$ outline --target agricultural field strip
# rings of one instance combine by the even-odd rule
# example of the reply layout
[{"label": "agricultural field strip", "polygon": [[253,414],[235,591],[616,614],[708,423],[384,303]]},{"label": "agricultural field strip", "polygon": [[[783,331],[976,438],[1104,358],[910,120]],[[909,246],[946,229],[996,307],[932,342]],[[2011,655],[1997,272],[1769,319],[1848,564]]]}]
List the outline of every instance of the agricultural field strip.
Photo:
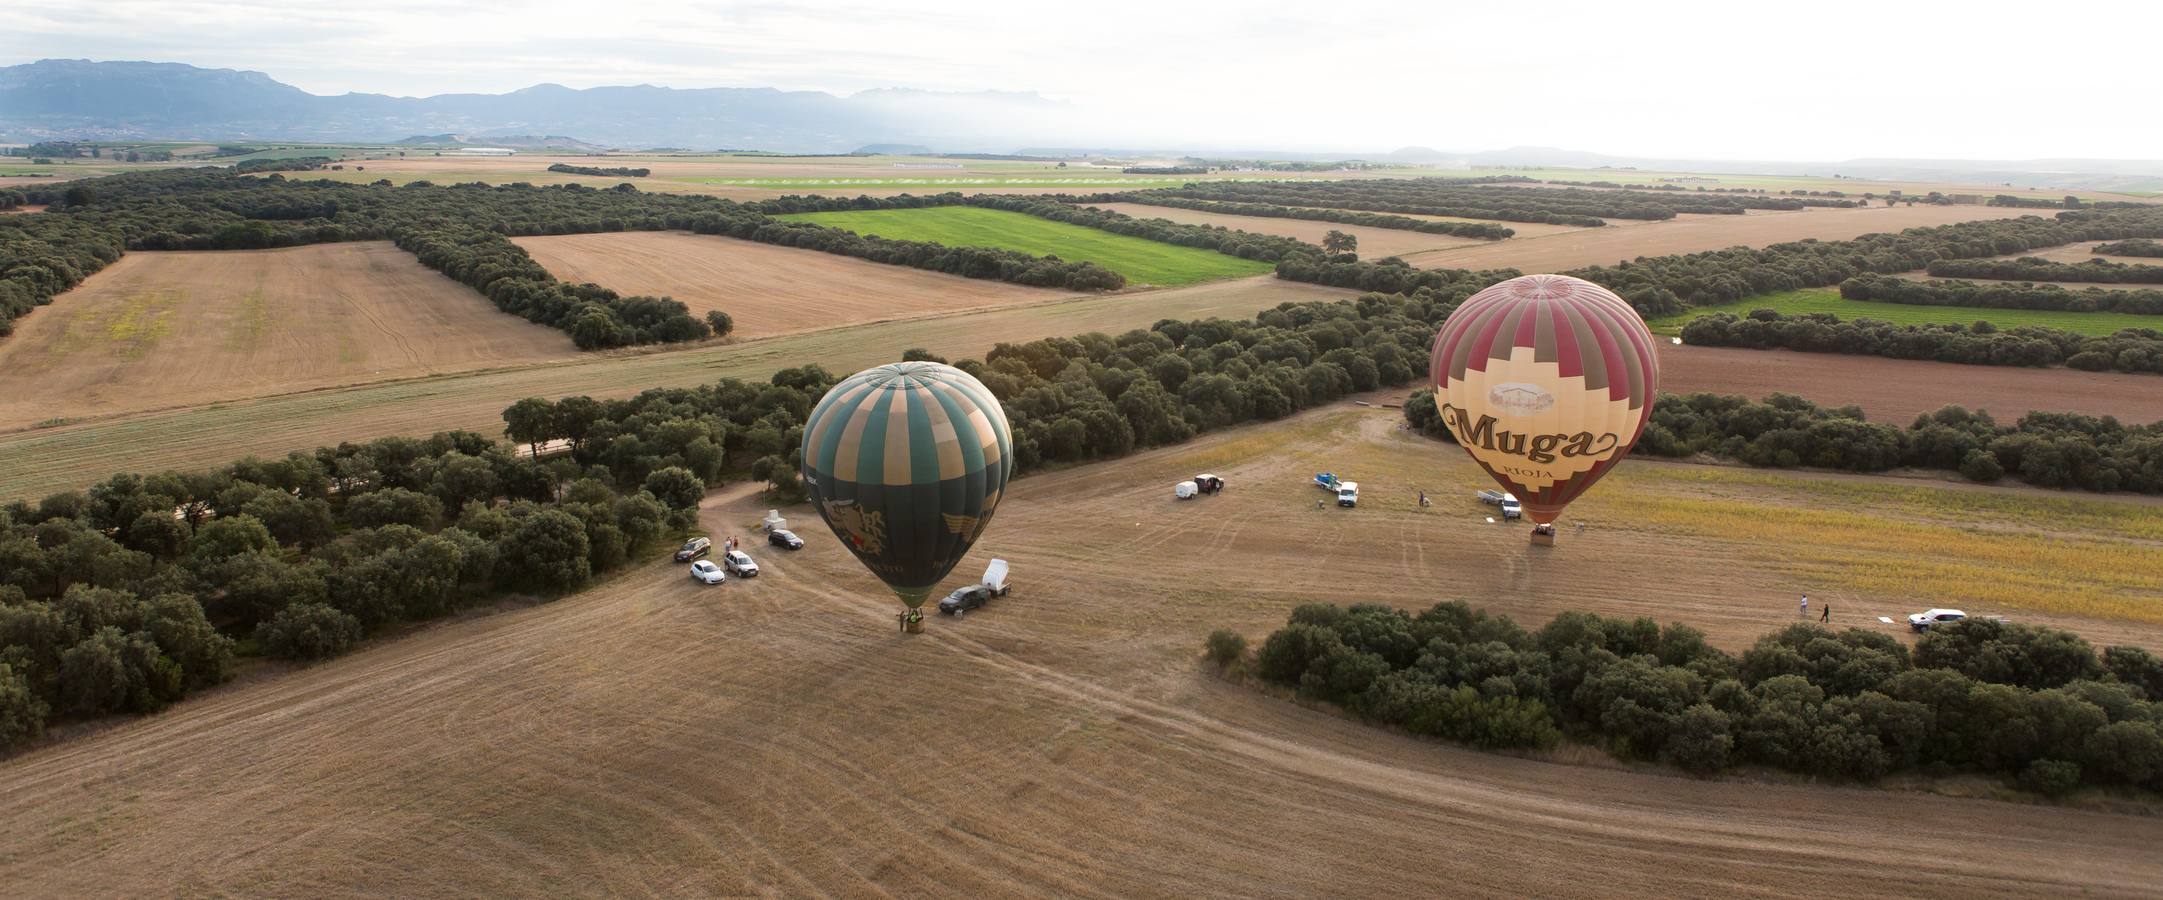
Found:
[{"label": "agricultural field strip", "polygon": [[1168,286],[1267,272],[1271,265],[1196,248],[1174,245],[1006,211],[962,206],[928,208],[784,214],[777,219],[808,222],[891,239],[929,241],[952,246],[989,247],[1091,262],[1125,275],[1132,282]]},{"label": "agricultural field strip", "polygon": [[2101,337],[2126,328],[2163,328],[2163,317],[2129,313],[2064,311],[1922,305],[1844,299],[1836,288],[1811,288],[1756,297],[1714,306],[1696,307],[1684,312],[1650,319],[1647,323],[1657,334],[1678,335],[1685,324],[1699,317],[1719,313],[1745,316],[1756,309],[1771,309],[1786,315],[1829,313],[1837,315],[1843,320],[1869,318],[1901,324],[1968,324],[1988,320],[2002,330],[2027,325],[2037,325]]}]

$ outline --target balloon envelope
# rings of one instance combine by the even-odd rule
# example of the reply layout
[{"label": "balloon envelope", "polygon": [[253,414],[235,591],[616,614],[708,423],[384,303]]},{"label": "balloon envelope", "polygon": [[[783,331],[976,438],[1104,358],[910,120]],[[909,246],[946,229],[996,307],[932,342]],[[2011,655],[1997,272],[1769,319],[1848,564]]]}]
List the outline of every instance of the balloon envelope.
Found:
[{"label": "balloon envelope", "polygon": [[967,552],[987,526],[1013,471],[1011,431],[1001,406],[986,387],[964,371],[932,362],[906,362],[867,369],[841,381],[820,400],[805,420],[801,474],[816,509],[831,529],[870,571],[888,584],[909,607],[918,607]]},{"label": "balloon envelope", "polygon": [[1552,524],[1563,508],[1626,456],[1648,422],[1658,382],[1658,366],[1651,334],[1634,308],[1607,289],[1580,279],[1558,275],[1527,275],[1491,286],[1460,304],[1437,335],[1430,362],[1438,409],[1447,428],[1478,464],[1521,501],[1525,513],[1540,524]]}]

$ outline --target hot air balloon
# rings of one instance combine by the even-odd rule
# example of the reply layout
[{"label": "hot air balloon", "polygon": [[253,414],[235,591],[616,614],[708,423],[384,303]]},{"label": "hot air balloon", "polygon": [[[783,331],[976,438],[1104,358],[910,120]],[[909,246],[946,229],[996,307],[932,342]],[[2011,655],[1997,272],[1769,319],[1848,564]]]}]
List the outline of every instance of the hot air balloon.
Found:
[{"label": "hot air balloon", "polygon": [[1638,313],[1625,301],[1601,286],[1569,276],[1541,274],[1518,277],[1489,287],[1463,302],[1440,328],[1430,360],[1438,412],[1455,439],[1497,482],[1520,499],[1524,512],[1535,521],[1534,541],[1552,544],[1554,522],[1565,507],[1624,458],[1648,423],[1659,378],[1653,338]]},{"label": "hot air balloon", "polygon": [[965,555],[989,523],[1013,470],[1011,430],[1000,403],[978,379],[950,366],[926,362],[905,362],[866,369],[836,384],[811,411],[804,424],[801,475],[819,515],[868,570],[887,583],[909,609],[903,616],[904,628],[920,627],[920,608],[933,589]]}]

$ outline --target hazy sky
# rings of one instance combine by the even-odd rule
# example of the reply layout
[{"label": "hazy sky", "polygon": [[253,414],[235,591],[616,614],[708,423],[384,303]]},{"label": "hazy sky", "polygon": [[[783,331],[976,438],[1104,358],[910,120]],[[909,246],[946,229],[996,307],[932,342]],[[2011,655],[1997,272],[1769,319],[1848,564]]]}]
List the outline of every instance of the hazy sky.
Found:
[{"label": "hazy sky", "polygon": [[2163,157],[2163,121],[2154,96],[2163,85],[2163,0],[2107,0],[2064,5],[1827,0],[1794,6],[1727,2],[1407,2],[1197,3],[1078,0],[1054,5],[992,0],[910,2],[640,3],[375,0],[339,3],[251,0],[101,0],[14,5],[0,34],[0,64],[51,57],[166,61],[256,70],[315,93],[501,92],[549,81],[574,87],[645,83],[677,87],[766,86],[847,93],[872,87],[1030,91],[1074,105],[1101,144],[1374,151],[1415,144],[1462,152],[1531,144],[1656,157],[1818,160],[1874,156],[1980,158]]}]

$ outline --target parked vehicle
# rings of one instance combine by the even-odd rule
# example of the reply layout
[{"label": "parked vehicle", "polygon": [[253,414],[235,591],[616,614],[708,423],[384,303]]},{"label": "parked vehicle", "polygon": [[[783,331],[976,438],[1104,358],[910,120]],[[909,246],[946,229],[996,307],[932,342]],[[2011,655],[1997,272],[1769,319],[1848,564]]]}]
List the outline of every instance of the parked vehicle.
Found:
[{"label": "parked vehicle", "polygon": [[1337,498],[1337,504],[1341,507],[1355,507],[1358,501],[1359,485],[1355,482],[1344,481],[1338,483]]},{"label": "parked vehicle", "polygon": [[1520,502],[1513,494],[1494,490],[1481,490],[1477,495],[1481,502],[1491,505],[1500,506],[1504,519],[1513,519],[1522,517],[1522,507]]},{"label": "parked vehicle", "polygon": [[1194,477],[1193,481],[1200,493],[1213,494],[1220,492],[1225,488],[1223,479],[1212,474],[1201,474]]},{"label": "parked vehicle", "polygon": [[1198,493],[1198,487],[1195,481],[1181,481],[1175,485],[1175,499],[1183,500],[1194,498]]},{"label": "parked vehicle", "polygon": [[710,560],[701,559],[691,563],[690,574],[693,579],[709,585],[724,583],[726,576],[722,568]]},{"label": "parked vehicle", "polygon": [[1332,473],[1325,472],[1316,474],[1313,480],[1317,486],[1332,493],[1337,493],[1340,485],[1339,479]]},{"label": "parked vehicle", "polygon": [[1967,616],[1964,612],[1953,609],[1938,609],[1934,608],[1921,613],[1913,614],[1908,617],[1908,622],[1912,629],[1918,633],[1925,632],[1930,628],[1935,626],[1964,620]]},{"label": "parked vehicle", "polygon": [[700,536],[687,540],[675,554],[673,559],[677,562],[686,562],[707,555],[710,551],[712,544],[711,538]]},{"label": "parked vehicle", "polygon": [[723,556],[723,565],[729,573],[741,578],[756,577],[759,573],[759,567],[747,554],[739,550],[729,550]]},{"label": "parked vehicle", "polygon": [[791,550],[801,550],[805,543],[791,531],[784,529],[777,529],[769,532],[769,544]]},{"label": "parked vehicle", "polygon": [[989,564],[980,582],[954,591],[938,603],[940,612],[961,617],[968,610],[985,606],[990,599],[1007,595],[1013,586],[1007,581],[1008,565],[1004,559],[992,559]]}]

